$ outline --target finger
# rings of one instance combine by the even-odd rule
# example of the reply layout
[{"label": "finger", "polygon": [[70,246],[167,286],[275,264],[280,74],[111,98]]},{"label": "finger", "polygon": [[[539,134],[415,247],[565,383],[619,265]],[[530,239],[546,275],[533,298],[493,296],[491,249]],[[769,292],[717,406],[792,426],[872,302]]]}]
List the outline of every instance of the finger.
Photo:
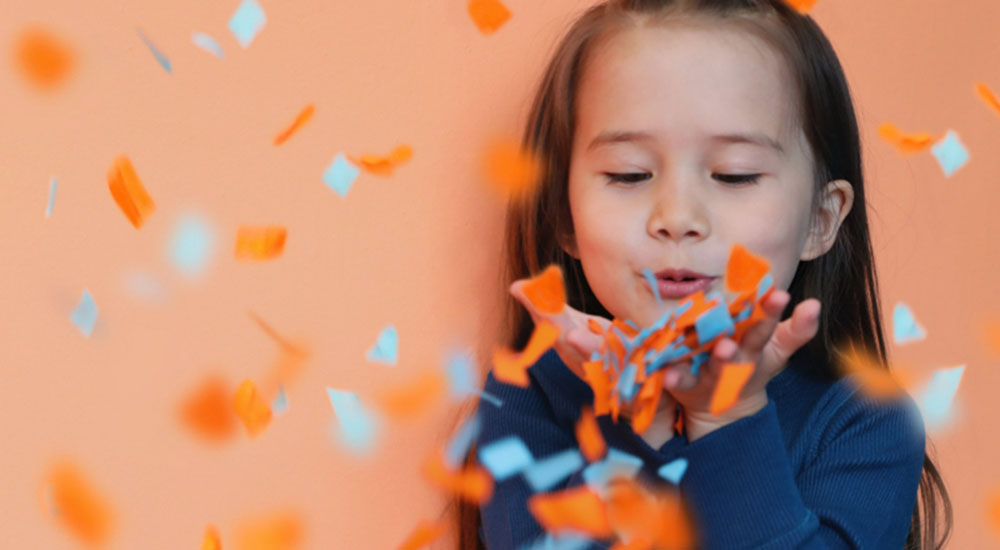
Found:
[{"label": "finger", "polygon": [[748,357],[756,357],[767,344],[781,319],[781,315],[790,299],[790,295],[785,290],[776,289],[762,305],[765,314],[765,318],[747,330],[743,337],[741,348]]},{"label": "finger", "polygon": [[664,385],[667,390],[683,393],[693,390],[698,385],[698,377],[691,372],[692,363],[689,361],[685,361],[669,367],[664,377]]},{"label": "finger", "polygon": [[566,338],[567,342],[576,348],[588,361],[594,352],[599,352],[603,341],[602,337],[595,334],[586,329],[578,328],[572,328],[566,334]]},{"label": "finger", "polygon": [[762,352],[762,366],[769,370],[780,368],[786,364],[791,355],[815,336],[819,327],[819,318],[821,307],[819,300],[813,299],[808,299],[797,305],[790,318],[779,324]]}]

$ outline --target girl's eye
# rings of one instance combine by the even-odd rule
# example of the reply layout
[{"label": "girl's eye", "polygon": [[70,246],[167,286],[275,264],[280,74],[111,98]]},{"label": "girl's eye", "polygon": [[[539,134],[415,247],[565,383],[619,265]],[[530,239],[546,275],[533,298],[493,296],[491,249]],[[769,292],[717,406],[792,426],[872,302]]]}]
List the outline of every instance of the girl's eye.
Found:
[{"label": "girl's eye", "polygon": [[752,184],[757,182],[761,174],[714,174],[713,177],[721,182],[729,184]]},{"label": "girl's eye", "polygon": [[645,173],[604,173],[610,182],[631,183],[638,183],[651,177],[651,174]]}]

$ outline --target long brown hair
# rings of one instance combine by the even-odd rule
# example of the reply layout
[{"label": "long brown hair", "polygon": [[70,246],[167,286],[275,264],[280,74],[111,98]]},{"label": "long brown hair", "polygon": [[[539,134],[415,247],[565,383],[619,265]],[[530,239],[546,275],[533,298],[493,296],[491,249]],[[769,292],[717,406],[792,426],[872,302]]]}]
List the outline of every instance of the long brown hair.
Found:
[{"label": "long brown hair", "polygon": [[[800,262],[789,290],[792,298],[782,318],[788,318],[795,304],[814,296],[823,304],[818,335],[802,351],[835,358],[848,343],[861,348],[888,369],[887,352],[879,304],[879,293],[867,218],[859,131],[849,88],[834,49],[813,19],[790,8],[783,0],[606,0],[586,10],[569,28],[544,71],[532,105],[521,144],[544,161],[544,176],[533,194],[513,198],[508,205],[504,237],[502,290],[515,280],[532,276],[551,263],[559,264],[565,274],[568,303],[574,308],[592,314],[612,317],[597,300],[584,277],[580,262],[564,252],[559,240],[572,234],[567,185],[575,121],[574,112],[578,78],[593,42],[609,33],[672,16],[711,18],[734,23],[764,39],[785,57],[797,87],[801,121],[815,160],[815,183],[817,191],[829,180],[843,179],[852,183],[856,203],[843,222],[832,249],[814,260]],[[939,471],[926,453],[918,493],[905,550],[941,549],[953,529],[952,506]],[[526,344],[533,326],[527,311],[505,292],[505,343],[519,350]],[[481,550],[479,507],[460,501],[458,505],[459,550]],[[833,379],[838,376],[832,361],[818,361],[815,374]],[[814,192],[814,213],[821,194]]]}]

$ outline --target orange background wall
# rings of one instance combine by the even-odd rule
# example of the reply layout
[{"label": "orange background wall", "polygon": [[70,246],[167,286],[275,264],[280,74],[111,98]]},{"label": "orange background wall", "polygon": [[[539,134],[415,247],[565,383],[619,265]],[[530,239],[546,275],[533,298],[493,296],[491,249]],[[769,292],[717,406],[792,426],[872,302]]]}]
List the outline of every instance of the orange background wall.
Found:
[{"label": "orange background wall", "polygon": [[[363,459],[341,450],[330,436],[333,413],[324,387],[351,389],[362,396],[441,364],[450,346],[488,347],[503,205],[482,180],[479,152],[494,135],[517,136],[537,74],[561,29],[589,2],[507,0],[514,17],[496,33],[485,37],[470,21],[463,1],[280,2],[261,0],[269,22],[248,49],[241,49],[225,26],[239,2],[0,0],[0,38],[5,58],[0,74],[0,318],[0,548],[76,548],[80,546],[44,511],[41,483],[54,456],[70,456],[114,507],[117,524],[108,548],[199,549],[205,525],[216,524],[229,548],[235,528],[248,519],[290,509],[302,517],[306,548],[394,548],[419,520],[436,518],[444,499],[418,475],[422,458],[445,440],[456,406],[444,403],[411,422],[386,426],[376,454]],[[977,80],[999,89],[997,2],[820,0],[813,12],[841,55],[859,107],[885,313],[900,299],[910,304],[930,336],[893,351],[922,372],[966,363],[955,427],[932,438],[957,510],[953,549],[1000,545],[986,521],[987,499],[1000,488],[1000,444],[994,427],[1000,358],[990,355],[978,327],[1000,309],[996,269],[1000,120],[972,92]],[[232,382],[265,377],[278,355],[276,344],[249,317],[250,310],[312,351],[305,369],[288,389],[289,410],[256,439],[241,433],[225,446],[208,448],[177,421],[178,403],[211,372]],[[36,95],[15,72],[10,54],[17,34],[31,22],[40,22],[75,48],[79,60],[66,85],[51,95]],[[907,132],[956,130],[971,152],[970,164],[947,180],[929,152],[903,157],[877,136],[876,127],[891,121]],[[192,211],[214,227],[217,245],[204,277],[188,279],[172,268],[165,251],[175,224]],[[345,199],[325,187],[320,176],[335,154],[386,153],[405,142],[415,155],[389,178],[362,173]],[[106,173],[120,153],[129,156],[158,207],[141,231],[130,226],[108,193]],[[238,262],[232,252],[239,225],[285,225],[289,235],[283,256],[267,263]],[[400,359],[397,367],[371,364],[363,356],[383,326],[393,323],[400,333]],[[92,292],[101,316],[91,338],[84,338],[68,319],[84,288]],[[161,283],[165,299],[150,303],[129,293],[125,281],[135,271]],[[314,118],[283,147],[270,142],[309,102],[317,106]],[[194,29],[214,36],[226,52],[221,61],[194,46],[189,37]],[[164,72],[138,37],[137,26],[171,59],[173,73]],[[44,219],[50,176],[60,181],[52,217]]]}]

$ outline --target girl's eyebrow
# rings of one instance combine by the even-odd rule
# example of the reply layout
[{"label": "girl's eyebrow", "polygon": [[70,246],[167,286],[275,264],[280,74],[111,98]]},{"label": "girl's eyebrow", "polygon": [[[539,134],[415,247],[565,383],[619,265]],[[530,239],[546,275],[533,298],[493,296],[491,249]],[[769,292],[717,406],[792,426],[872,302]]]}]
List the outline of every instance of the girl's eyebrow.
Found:
[{"label": "girl's eyebrow", "polygon": [[778,141],[763,133],[736,133],[734,134],[715,135],[710,138],[710,141],[731,144],[745,143],[767,148],[771,148],[781,155],[785,153],[783,146]]},{"label": "girl's eyebrow", "polygon": [[[735,144],[744,143],[772,149],[782,156],[785,152],[784,147],[775,139],[763,133],[731,133],[711,136],[709,141],[727,144]],[[655,137],[650,133],[638,131],[604,131],[594,138],[587,147],[587,152],[604,145],[616,143],[643,142],[656,141]]]}]

